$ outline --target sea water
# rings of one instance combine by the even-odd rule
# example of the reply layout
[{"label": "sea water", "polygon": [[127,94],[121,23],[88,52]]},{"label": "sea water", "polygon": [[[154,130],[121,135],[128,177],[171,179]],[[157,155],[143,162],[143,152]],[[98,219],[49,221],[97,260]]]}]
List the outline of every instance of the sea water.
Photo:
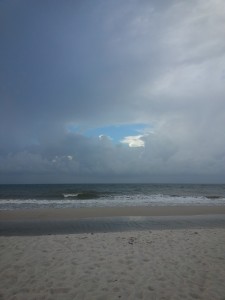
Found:
[{"label": "sea water", "polygon": [[164,206],[187,205],[206,205],[210,206],[217,205],[225,205],[225,185],[187,184],[52,184],[34,185],[0,185],[0,210],[48,208],[70,208],[93,207],[114,207],[137,206]]}]

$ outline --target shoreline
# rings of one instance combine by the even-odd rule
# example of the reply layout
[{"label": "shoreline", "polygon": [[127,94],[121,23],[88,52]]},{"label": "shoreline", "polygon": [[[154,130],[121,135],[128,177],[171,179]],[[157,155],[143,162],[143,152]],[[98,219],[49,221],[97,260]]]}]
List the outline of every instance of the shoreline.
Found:
[{"label": "shoreline", "polygon": [[0,211],[0,236],[35,236],[69,234],[92,233],[135,231],[174,229],[207,228],[225,228],[225,206],[215,206],[211,207],[203,206],[184,206],[168,207],[148,207],[98,208],[61,209],[45,209],[16,211]]},{"label": "shoreline", "polygon": [[168,216],[184,216],[207,215],[212,215],[225,214],[225,206],[147,206],[149,207],[141,206],[135,206],[130,207],[111,207],[75,208],[53,209],[45,208],[47,209],[17,210],[0,210],[0,221],[36,221],[34,220],[42,221],[53,221],[68,220],[90,218],[117,217],[123,217],[140,216],[145,217]]}]

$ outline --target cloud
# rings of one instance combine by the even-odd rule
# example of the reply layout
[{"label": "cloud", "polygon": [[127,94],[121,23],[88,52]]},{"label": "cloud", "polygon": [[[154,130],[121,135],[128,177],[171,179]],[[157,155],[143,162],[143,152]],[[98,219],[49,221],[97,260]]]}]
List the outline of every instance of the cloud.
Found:
[{"label": "cloud", "polygon": [[139,135],[135,136],[128,136],[123,138],[125,139],[121,140],[121,143],[128,144],[130,148],[131,147],[143,147],[145,146],[145,142],[142,140],[143,136],[144,135]]},{"label": "cloud", "polygon": [[156,180],[160,182],[173,182],[174,180],[180,182],[187,180],[191,182],[196,179],[200,182],[209,181],[216,182],[224,177],[224,167],[225,157],[223,153],[218,153],[215,156],[215,150],[203,146],[198,150],[199,144],[197,143],[188,148],[177,139],[175,140],[171,137],[159,132],[154,134],[144,135],[143,140],[145,143],[145,147],[128,147],[122,144],[116,144],[107,138],[100,139],[90,138],[74,135],[68,135],[58,144],[53,145],[50,143],[45,145],[42,149],[38,146],[25,152],[19,152],[0,159],[0,170],[1,174],[7,174],[7,178],[13,178],[13,175],[18,174],[17,182],[23,181],[23,178],[35,178],[40,182],[48,181],[49,182],[83,182],[87,180],[107,182],[114,181],[131,181],[129,180],[141,181]]},{"label": "cloud", "polygon": [[[224,97],[225,89],[225,38],[225,5],[223,0],[171,1],[108,1],[85,2],[55,1],[53,10],[49,1],[39,1],[32,4],[25,0],[20,2],[1,1],[0,6],[2,27],[0,38],[2,47],[0,79],[0,160],[1,182],[10,182],[19,180],[19,174],[24,182],[30,178],[34,181],[92,181],[98,178],[111,179],[121,176],[127,180],[150,180],[154,177],[160,180],[169,181],[175,176],[180,180],[203,180],[223,182],[224,178],[225,141],[224,137],[225,105]],[[146,125],[138,132],[125,133],[121,137],[122,129],[138,124]],[[112,128],[117,130],[118,139],[111,140],[109,132]],[[73,130],[74,123],[79,130]],[[87,132],[100,133],[87,135]]]}]

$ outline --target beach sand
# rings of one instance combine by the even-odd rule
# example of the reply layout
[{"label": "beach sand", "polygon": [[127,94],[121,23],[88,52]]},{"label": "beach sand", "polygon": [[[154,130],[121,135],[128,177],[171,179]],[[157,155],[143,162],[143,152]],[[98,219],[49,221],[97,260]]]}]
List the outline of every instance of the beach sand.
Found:
[{"label": "beach sand", "polygon": [[0,280],[0,299],[42,300],[47,299],[75,299],[80,300],[85,299],[89,300],[94,299],[104,300],[113,299],[172,299],[199,299],[210,300],[225,299],[225,229],[215,229],[156,230],[146,231],[62,235],[9,237],[0,237],[0,255],[1,259]]}]

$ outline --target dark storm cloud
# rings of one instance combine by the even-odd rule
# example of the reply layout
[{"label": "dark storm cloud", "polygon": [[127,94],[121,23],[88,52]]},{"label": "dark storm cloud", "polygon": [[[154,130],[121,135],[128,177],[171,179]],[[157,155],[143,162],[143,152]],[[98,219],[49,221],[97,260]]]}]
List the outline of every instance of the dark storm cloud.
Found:
[{"label": "dark storm cloud", "polygon": [[[225,54],[224,29],[225,21],[224,4],[223,0],[173,1],[72,1],[12,1],[0,2],[1,34],[0,79],[0,162],[1,182],[17,181],[19,177],[24,182],[30,178],[35,182],[60,180],[75,181],[81,176],[84,181],[99,178],[110,178],[122,176],[126,181],[131,177],[147,180],[154,177],[168,182],[174,176],[183,176],[184,180],[191,180],[195,175],[203,182],[206,175],[208,181],[224,181],[225,140],[224,136],[225,108],[224,96],[225,76]],[[124,124],[146,123],[146,130],[138,137],[146,147],[131,148],[123,144],[115,144],[108,138],[88,138],[80,134],[68,132],[68,125],[73,124],[82,128]]]}]

